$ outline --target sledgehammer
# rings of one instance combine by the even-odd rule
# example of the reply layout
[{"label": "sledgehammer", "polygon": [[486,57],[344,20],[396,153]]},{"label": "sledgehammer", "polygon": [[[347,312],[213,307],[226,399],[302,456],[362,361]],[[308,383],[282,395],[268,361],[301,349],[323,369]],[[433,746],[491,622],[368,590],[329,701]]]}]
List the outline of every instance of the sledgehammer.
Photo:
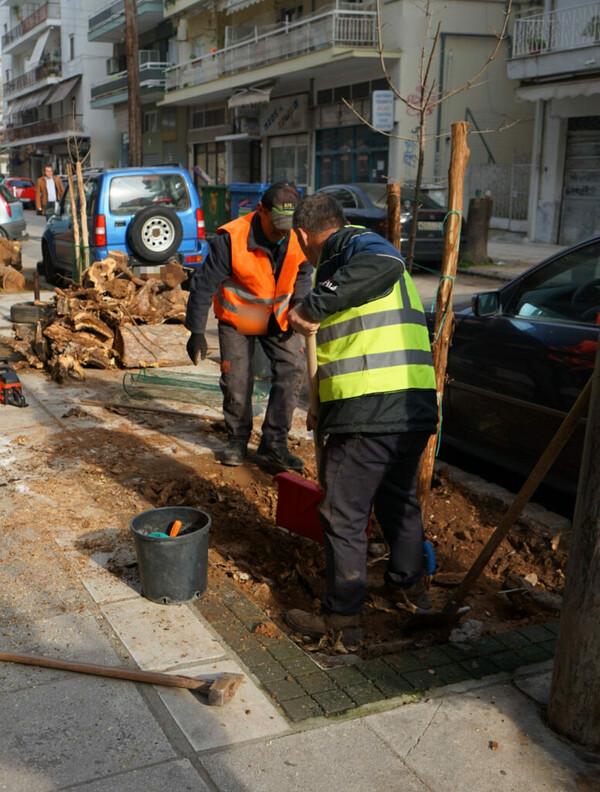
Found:
[{"label": "sledgehammer", "polygon": [[232,673],[222,673],[214,679],[188,677],[163,673],[129,669],[71,661],[66,661],[38,656],[14,653],[0,652],[0,661],[11,662],[78,672],[93,675],[188,689],[205,695],[210,706],[222,706],[231,700],[240,684],[244,681],[243,675]]}]

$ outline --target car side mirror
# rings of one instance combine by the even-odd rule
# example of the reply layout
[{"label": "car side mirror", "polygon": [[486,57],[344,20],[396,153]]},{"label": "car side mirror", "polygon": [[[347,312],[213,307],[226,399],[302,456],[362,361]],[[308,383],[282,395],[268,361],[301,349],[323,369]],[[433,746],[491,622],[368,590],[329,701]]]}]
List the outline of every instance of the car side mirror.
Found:
[{"label": "car side mirror", "polygon": [[491,292],[486,292],[473,295],[471,304],[473,312],[477,316],[489,316],[497,314],[500,309],[500,298],[497,291],[493,291]]},{"label": "car side mirror", "polygon": [[47,218],[60,214],[59,203],[55,201],[50,201],[45,203],[44,208],[44,213]]}]

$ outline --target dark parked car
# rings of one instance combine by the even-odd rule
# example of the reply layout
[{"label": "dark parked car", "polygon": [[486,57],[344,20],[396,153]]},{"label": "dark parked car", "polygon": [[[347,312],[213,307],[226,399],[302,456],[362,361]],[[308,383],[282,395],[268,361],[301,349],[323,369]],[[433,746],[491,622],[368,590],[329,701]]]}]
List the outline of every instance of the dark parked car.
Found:
[{"label": "dark parked car", "polygon": [[[444,396],[442,432],[443,442],[521,474],[529,474],[592,373],[600,330],[600,240],[599,236],[561,252],[529,270],[499,290],[473,295],[471,308],[458,309],[455,316],[455,328],[448,360],[448,382]],[[572,493],[576,490],[584,433],[584,420],[580,425],[547,476],[546,483],[559,490]]]},{"label": "dark parked car", "polygon": [[[345,185],[333,185],[322,188],[316,192],[330,194],[337,199],[343,207],[345,217],[349,223],[364,226],[386,236],[388,223],[386,185],[382,183],[357,183]],[[415,250],[415,262],[427,265],[440,265],[442,260],[444,239],[443,232],[443,222],[447,209],[428,196],[422,195],[419,199],[417,234]],[[403,255],[407,254],[410,226],[413,214],[414,192],[403,186],[401,196],[402,209],[401,216],[401,248]],[[464,243],[464,225],[461,237],[461,248]]]}]

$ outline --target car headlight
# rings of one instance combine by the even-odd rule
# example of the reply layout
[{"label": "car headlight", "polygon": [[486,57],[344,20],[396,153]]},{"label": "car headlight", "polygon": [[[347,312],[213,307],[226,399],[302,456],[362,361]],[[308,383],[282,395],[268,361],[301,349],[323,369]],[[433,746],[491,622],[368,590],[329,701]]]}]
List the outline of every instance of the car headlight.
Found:
[{"label": "car headlight", "polygon": [[400,221],[401,225],[403,225],[409,223],[412,214],[404,212],[400,214]]}]

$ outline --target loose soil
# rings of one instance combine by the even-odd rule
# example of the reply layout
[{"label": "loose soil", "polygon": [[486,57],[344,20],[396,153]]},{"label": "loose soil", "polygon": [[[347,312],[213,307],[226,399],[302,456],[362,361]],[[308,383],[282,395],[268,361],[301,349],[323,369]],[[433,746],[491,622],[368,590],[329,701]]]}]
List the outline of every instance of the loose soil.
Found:
[{"label": "loose soil", "polygon": [[[71,430],[54,436],[33,455],[39,472],[28,484],[36,493],[66,503],[75,499],[82,515],[77,527],[77,548],[87,556],[100,551],[109,553],[108,569],[129,584],[135,564],[129,520],[138,513],[153,506],[184,505],[200,508],[211,516],[209,572],[213,592],[224,576],[232,580],[282,631],[291,634],[282,616],[288,608],[316,609],[324,592],[324,553],[321,545],[290,533],[274,525],[278,491],[272,481],[273,471],[262,467],[252,452],[243,467],[222,467],[212,453],[197,454],[176,440],[202,435],[202,443],[214,448],[226,439],[222,421],[193,417],[177,419],[159,415],[121,411],[128,420],[99,427],[91,417],[110,418],[105,409],[83,406],[62,417]],[[561,594],[566,562],[566,540],[517,525],[501,546],[467,600],[472,612],[466,617],[483,621],[484,632],[492,633],[554,619],[558,614],[527,602],[517,594],[500,593],[510,587],[509,575],[531,576],[536,589]],[[434,607],[441,608],[503,516],[491,507],[477,503],[443,471],[435,476],[428,512],[427,538],[434,544],[438,568],[430,590]],[[351,650],[365,658],[397,649],[408,616],[375,591],[383,584],[387,550],[378,525],[374,525],[369,542],[368,581],[369,595],[364,614],[365,640]],[[291,443],[291,450],[306,460],[305,477],[315,480],[313,449],[308,442]],[[421,645],[447,639],[448,630],[419,634]],[[101,508],[106,518],[101,526],[95,517],[84,516],[86,501]],[[36,512],[36,523],[52,525],[52,506]],[[318,648],[301,636],[292,634],[291,638],[310,651]],[[27,434],[18,440],[27,445]]]}]

